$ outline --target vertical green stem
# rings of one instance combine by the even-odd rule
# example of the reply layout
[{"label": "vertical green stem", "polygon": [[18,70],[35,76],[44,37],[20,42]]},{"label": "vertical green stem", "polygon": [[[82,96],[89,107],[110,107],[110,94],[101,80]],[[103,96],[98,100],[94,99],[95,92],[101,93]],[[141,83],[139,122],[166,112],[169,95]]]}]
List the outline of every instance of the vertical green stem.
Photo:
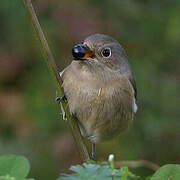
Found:
[{"label": "vertical green stem", "polygon": [[[31,0],[23,0],[24,5],[29,16],[31,22],[41,43],[44,53],[45,51],[45,55],[46,63],[47,63],[50,70],[57,81],[59,85],[58,91],[61,96],[65,95],[62,87],[62,80],[60,76],[52,53],[50,49],[46,39],[39,22],[32,4]],[[67,102],[62,101],[62,105],[65,111],[68,123],[75,141],[81,160],[84,161],[89,160],[89,155],[80,132],[77,120],[70,114],[69,108]]]}]

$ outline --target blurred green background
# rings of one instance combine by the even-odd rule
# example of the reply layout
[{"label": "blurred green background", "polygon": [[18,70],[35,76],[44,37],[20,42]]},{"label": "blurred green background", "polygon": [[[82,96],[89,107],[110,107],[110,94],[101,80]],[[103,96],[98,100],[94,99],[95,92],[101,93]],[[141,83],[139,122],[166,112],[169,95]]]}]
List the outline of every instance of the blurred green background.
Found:
[{"label": "blurred green background", "polygon": [[[67,66],[72,60],[71,50],[74,45],[80,42],[87,36],[94,33],[105,33],[117,39],[124,47],[127,53],[136,78],[138,93],[138,101],[139,109],[133,125],[130,129],[112,141],[99,144],[97,148],[97,159],[105,161],[110,153],[114,153],[117,160],[133,160],[144,159],[152,161],[160,165],[168,163],[180,163],[180,54],[180,0],[116,0],[112,1],[108,0],[35,0],[33,2],[43,29],[44,29],[60,70]],[[59,105],[55,102],[56,90],[56,86],[44,60],[40,49],[40,45],[29,21],[21,0],[1,0],[0,11],[0,154],[5,154],[9,153],[25,155],[31,161],[31,177],[41,180],[57,179],[60,173],[66,172],[70,165],[80,163],[79,158],[72,138],[67,125],[61,118]],[[132,170],[142,176],[150,175],[154,172],[146,168],[139,168]]]}]

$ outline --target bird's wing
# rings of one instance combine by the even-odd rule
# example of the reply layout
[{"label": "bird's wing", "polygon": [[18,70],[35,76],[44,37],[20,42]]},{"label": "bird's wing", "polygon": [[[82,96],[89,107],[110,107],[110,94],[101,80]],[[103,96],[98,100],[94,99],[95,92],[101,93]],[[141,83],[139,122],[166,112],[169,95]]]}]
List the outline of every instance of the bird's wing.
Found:
[{"label": "bird's wing", "polygon": [[134,91],[134,95],[137,102],[137,92],[136,83],[133,77],[130,77],[128,78],[130,82],[133,87]]},{"label": "bird's wing", "polygon": [[134,108],[134,113],[136,113],[138,108],[137,103],[137,92],[136,83],[133,77],[132,77],[130,78],[129,79],[129,80],[133,88],[134,92],[134,105],[133,110]]}]

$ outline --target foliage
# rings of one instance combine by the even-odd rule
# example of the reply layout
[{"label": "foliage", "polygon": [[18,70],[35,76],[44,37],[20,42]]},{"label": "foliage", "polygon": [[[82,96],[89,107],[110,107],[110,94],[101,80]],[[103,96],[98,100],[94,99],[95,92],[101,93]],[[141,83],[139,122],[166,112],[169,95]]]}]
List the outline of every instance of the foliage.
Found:
[{"label": "foliage", "polygon": [[[74,172],[73,174],[62,174],[62,176],[57,180],[138,180],[143,179],[138,176],[134,175],[127,167],[123,167],[119,169],[115,169],[114,163],[114,159],[109,159],[109,164],[95,163],[97,162],[91,161],[90,161],[81,165],[71,166],[70,170]],[[31,178],[27,178],[28,172],[29,174],[30,166],[28,160],[24,157],[22,156],[10,155],[2,155],[4,156],[0,156],[0,180],[35,180]],[[163,165],[152,177],[147,177],[146,180],[179,180],[180,178],[180,165],[174,164]]]},{"label": "foliage", "polygon": [[[110,169],[112,168],[108,165],[102,165],[91,163],[85,163],[81,166],[82,165],[71,166],[70,170],[76,173],[70,175],[68,174],[64,174],[57,180],[113,180],[138,180],[143,179],[131,173],[127,167],[123,167],[120,169]],[[146,180],[179,180],[180,178],[180,165],[170,164],[162,166],[152,177],[147,177]]]},{"label": "foliage", "polygon": [[32,179],[27,178],[28,172],[29,174],[30,166],[28,161],[25,157],[21,156],[9,155],[3,155],[5,156],[0,156],[0,180],[34,180]]},{"label": "foliage", "polygon": [[165,165],[160,168],[153,176],[151,179],[152,180],[179,180],[180,178],[180,165],[174,164],[167,164],[169,165]]},{"label": "foliage", "polygon": [[125,167],[120,169],[110,169],[112,168],[108,165],[89,163],[83,163],[82,167],[81,165],[71,166],[70,170],[76,173],[71,175],[65,174],[57,180],[102,180],[123,180],[133,180],[138,179],[140,178],[136,176],[129,171],[128,168]]}]

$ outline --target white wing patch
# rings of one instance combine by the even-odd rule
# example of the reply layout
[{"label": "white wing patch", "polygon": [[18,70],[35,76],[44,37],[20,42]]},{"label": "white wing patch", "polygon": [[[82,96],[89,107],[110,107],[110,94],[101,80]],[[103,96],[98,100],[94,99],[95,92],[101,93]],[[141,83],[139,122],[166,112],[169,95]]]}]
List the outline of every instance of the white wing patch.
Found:
[{"label": "white wing patch", "polygon": [[135,98],[134,97],[133,104],[133,109],[134,113],[136,113],[138,109],[138,106],[137,106]]},{"label": "white wing patch", "polygon": [[59,72],[60,78],[64,72],[65,68],[63,71]]}]

